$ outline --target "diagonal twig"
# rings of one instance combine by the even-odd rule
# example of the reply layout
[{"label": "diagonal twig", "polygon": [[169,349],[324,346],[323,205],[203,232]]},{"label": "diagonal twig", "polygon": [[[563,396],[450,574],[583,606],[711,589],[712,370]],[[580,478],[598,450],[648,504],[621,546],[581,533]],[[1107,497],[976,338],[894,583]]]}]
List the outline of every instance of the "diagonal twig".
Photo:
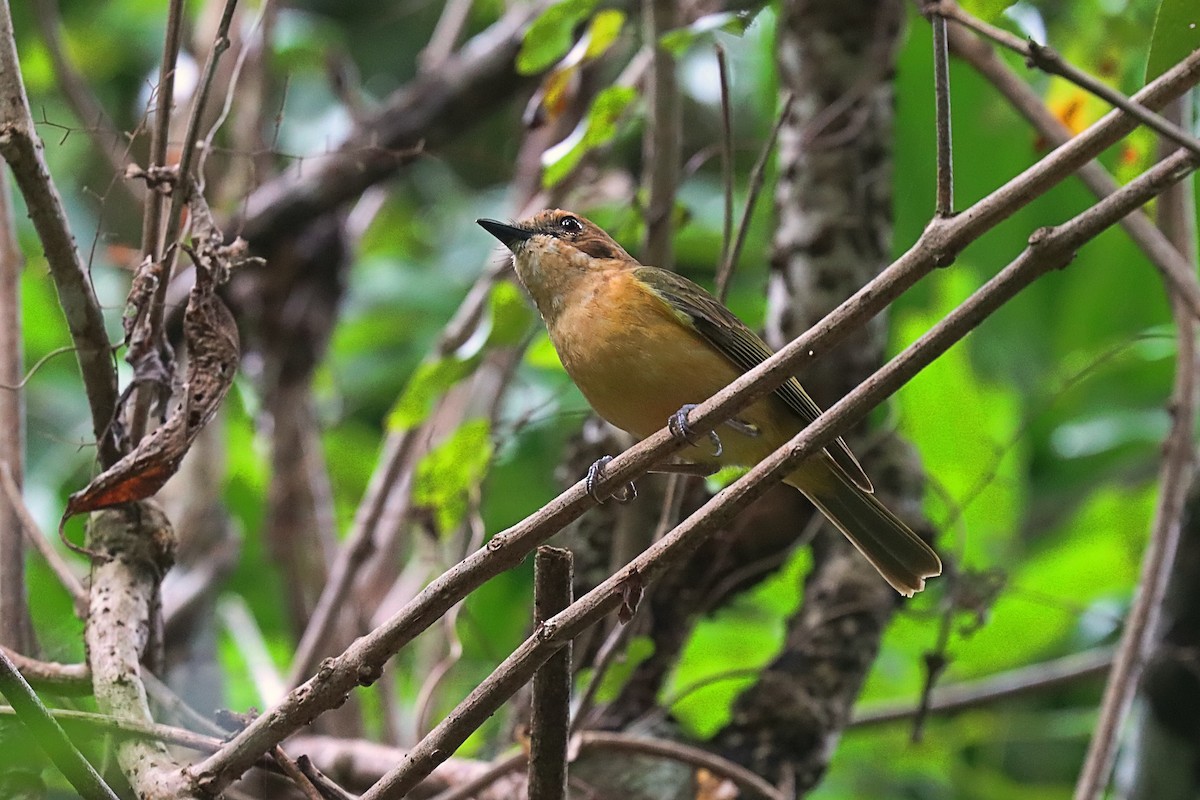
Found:
[{"label": "diagonal twig", "polygon": [[[84,125],[84,130],[95,148],[108,162],[113,174],[119,177],[124,175],[129,159],[129,146],[125,137],[113,122],[65,51],[60,30],[60,15],[57,0],[36,0],[32,4],[35,18],[50,57],[55,78],[62,93],[74,114]],[[118,181],[136,202],[142,202],[148,193],[140,182]]]},{"label": "diagonal twig", "polygon": [[[1113,648],[1100,648],[1028,666],[968,682],[944,685],[930,693],[928,707],[929,713],[948,713],[987,706],[1000,700],[1055,688],[1081,680],[1105,675],[1111,667],[1114,653]],[[920,710],[910,702],[863,710],[856,714],[847,727],[865,727],[912,719]]]},{"label": "diagonal twig", "polygon": [[[70,709],[50,708],[49,714],[64,727],[114,735],[120,737],[131,737],[155,740],[201,752],[215,752],[224,742],[220,737],[201,734],[182,728],[151,722],[142,723],[119,719],[107,715]],[[256,762],[256,767],[278,772],[278,765],[269,757],[265,757]],[[16,712],[12,707],[0,705],[0,717],[16,716]]]},{"label": "diagonal twig", "polygon": [[85,614],[88,602],[88,594],[79,578],[40,530],[21,497],[20,491],[7,464],[0,464],[0,485],[21,524],[21,529],[31,547],[37,550],[71,597],[78,616],[82,618]]},{"label": "diagonal twig", "polygon": [[71,784],[85,800],[117,800],[117,796],[68,738],[63,730],[41,702],[4,651],[0,648],[0,693],[9,701],[17,716],[29,731],[35,741],[46,753]]},{"label": "diagonal twig", "polygon": [[116,461],[118,454],[108,434],[117,399],[116,372],[100,306],[71,232],[62,198],[51,178],[31,115],[16,50],[9,4],[0,4],[0,155],[8,162],[41,242],[76,351],[91,412],[93,432],[98,443],[101,463],[105,466]]},{"label": "diagonal twig", "polygon": [[[951,49],[994,85],[1016,110],[1030,121],[1041,136],[1054,146],[1062,146],[1071,139],[1071,132],[1047,109],[1042,100],[996,53],[984,40],[959,27],[951,27],[948,32]],[[1200,317],[1200,287],[1193,269],[1143,211],[1139,209],[1126,217],[1119,223],[1168,281],[1194,316]],[[1104,197],[1117,190],[1118,184],[1098,161],[1090,161],[1078,170],[1079,179],[1098,197]]]},{"label": "diagonal twig", "polygon": [[276,746],[271,753],[283,772],[293,783],[307,800],[326,800],[319,789],[308,776],[300,769],[295,760],[286,754],[280,746]]},{"label": "diagonal twig", "polygon": [[64,664],[33,659],[0,645],[0,653],[11,661],[27,682],[38,686],[48,693],[60,695],[87,695],[91,693],[91,675],[86,663]]},{"label": "diagonal twig", "polygon": [[737,229],[735,240],[725,253],[725,257],[718,270],[716,283],[719,297],[723,297],[735,265],[739,259],[748,234],[751,218],[765,181],[766,169],[768,165],[781,129],[790,114],[794,101],[794,95],[789,93],[784,101],[782,108],[763,146],[758,159],[752,169],[749,177],[746,202]]},{"label": "diagonal twig", "polygon": [[1017,36],[980,20],[964,10],[953,0],[936,0],[934,13],[940,17],[951,20],[1025,57],[1030,65],[1043,71],[1063,78],[1121,110],[1161,135],[1200,156],[1200,141],[1179,126],[1066,62],[1053,48]]},{"label": "diagonal twig", "polygon": [[734,188],[733,167],[734,151],[729,73],[726,51],[721,44],[717,42],[715,49],[719,77],[721,121],[721,157],[722,179],[724,191],[723,220],[720,264],[722,269],[718,274],[716,284],[718,298],[724,301],[731,272],[726,272],[724,268],[727,263],[732,264],[729,256],[733,243],[733,202]]},{"label": "diagonal twig", "polygon": [[705,769],[734,783],[747,797],[765,800],[785,800],[784,793],[772,786],[756,774],[736,763],[710,752],[681,742],[608,731],[588,731],[579,735],[581,749],[635,753],[656,756]]}]

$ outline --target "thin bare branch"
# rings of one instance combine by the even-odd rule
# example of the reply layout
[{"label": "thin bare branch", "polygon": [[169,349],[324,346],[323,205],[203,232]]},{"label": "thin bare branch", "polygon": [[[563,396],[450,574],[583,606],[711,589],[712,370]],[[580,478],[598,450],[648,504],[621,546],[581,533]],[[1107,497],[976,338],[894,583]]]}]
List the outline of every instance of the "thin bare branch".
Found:
[{"label": "thin bare branch", "polygon": [[9,164],[42,244],[75,347],[91,412],[93,431],[99,446],[101,463],[106,467],[117,459],[117,451],[107,434],[117,400],[116,372],[102,314],[86,268],[75,245],[62,200],[50,176],[31,115],[18,60],[9,6],[5,2],[0,8],[0,153]]},{"label": "thin bare branch", "polygon": [[954,21],[1025,57],[1029,65],[1065,79],[1130,115],[1147,127],[1195,154],[1200,156],[1200,141],[1182,128],[1067,62],[1051,47],[1030,40],[1023,40],[1009,32],[986,23],[965,11],[952,0],[938,0],[936,14]]},{"label": "thin bare branch", "polygon": [[221,598],[218,604],[217,613],[246,664],[253,685],[264,705],[273,705],[287,692],[283,680],[273,661],[263,634],[246,601],[239,594]]},{"label": "thin bare branch", "polygon": [[[377,534],[391,505],[402,505],[401,515],[407,514],[407,502],[396,503],[396,492],[407,492],[407,477],[419,452],[420,428],[394,432],[387,437],[379,462],[368,483],[366,494],[358,506],[351,531],[340,549],[299,643],[288,677],[288,688],[294,688],[313,672],[321,647],[326,644],[331,627],[340,614],[358,571],[375,552]],[[444,328],[430,357],[436,360],[454,352],[469,338],[483,316],[491,290],[507,266],[488,269],[478,278]]]},{"label": "thin bare branch", "polygon": [[[182,34],[183,0],[170,0],[162,54],[159,69],[159,79],[155,95],[155,105],[149,158],[147,170],[152,172],[161,170],[167,166],[167,153],[174,100],[174,82]],[[156,263],[162,256],[162,215],[165,198],[153,193],[145,207],[142,236],[142,254]]]},{"label": "thin bare branch", "polygon": [[[206,731],[211,735],[223,739],[228,737],[229,731],[198,712],[177,695],[165,684],[150,672],[143,672],[142,677],[147,696],[155,703],[157,707],[181,723],[189,724],[194,730]],[[270,759],[264,756],[264,760],[269,763]]]},{"label": "thin bare branch", "polygon": [[[161,246],[167,248],[152,260],[150,268],[155,275],[154,288],[146,312],[146,340],[154,348],[163,340],[163,320],[167,290],[179,252],[174,246],[184,222],[183,208],[192,196],[193,180],[192,170],[201,123],[214,82],[217,64],[221,56],[230,46],[228,35],[237,0],[226,0],[213,45],[210,50],[195,94],[186,127],[167,214],[165,236]],[[160,389],[148,381],[138,385],[129,426],[130,440],[135,447],[145,434],[151,405]],[[157,235],[157,227],[150,229],[150,209],[160,204],[152,201],[147,206],[147,228],[143,236]],[[172,17],[168,22],[168,36],[164,46],[164,59],[167,54],[166,48],[172,44],[171,24],[179,22]],[[169,120],[156,120],[156,136],[169,128]],[[177,13],[176,2],[172,2],[171,15]],[[163,111],[163,101],[160,93],[159,112]],[[155,245],[154,252],[159,254],[159,245]]]},{"label": "thin bare branch", "polygon": [[21,493],[7,465],[0,462],[0,486],[3,490],[10,506],[15,511],[20,524],[20,528],[30,546],[38,551],[72,598],[77,614],[80,618],[84,617],[88,602],[88,594],[79,578],[40,530],[21,497]]},{"label": "thin bare branch", "polygon": [[[439,628],[446,640],[445,654],[439,658],[428,671],[427,677],[422,683],[415,702],[416,712],[415,736],[418,738],[429,729],[434,712],[438,690],[454,665],[461,659],[463,649],[461,640],[457,632],[459,617],[464,604],[459,603],[447,610],[440,621]],[[431,648],[441,648],[442,643],[439,639],[430,642]]]},{"label": "thin bare branch", "polygon": [[[84,78],[67,56],[60,33],[60,14],[57,0],[36,0],[32,3],[35,18],[50,57],[55,79],[71,110],[84,126],[84,130],[95,148],[108,162],[113,175],[119,178],[123,177],[129,160],[129,143],[99,102]],[[148,192],[140,182],[121,180],[119,182],[135,201],[142,202]]]},{"label": "thin bare branch", "polygon": [[[563,800],[567,791],[567,763],[571,689],[571,647],[569,643],[541,666],[533,676],[530,727],[530,750],[528,770],[528,800]],[[572,551],[541,545],[535,555],[534,613],[536,625],[540,626],[572,603],[573,565]]]},{"label": "thin bare branch", "polygon": [[365,497],[358,507],[351,532],[339,551],[295,653],[287,680],[289,689],[298,686],[313,670],[321,647],[325,646],[333,623],[338,618],[359,569],[374,552],[376,530],[383,516],[392,493],[397,490],[401,475],[409,466],[418,441],[417,431],[411,430],[387,438],[384,452],[368,484]]},{"label": "thin bare branch", "polygon": [[281,747],[277,746],[271,751],[274,758],[284,773],[300,791],[307,800],[326,800],[320,791],[303,771],[298,767],[295,761],[286,754]]},{"label": "thin bare branch", "polygon": [[18,718],[29,731],[33,739],[46,753],[71,784],[85,800],[117,800],[117,796],[68,738],[60,726],[49,713],[4,651],[0,648],[0,692],[10,703]]},{"label": "thin bare branch", "polygon": [[[1111,667],[1114,653],[1113,648],[1100,648],[982,678],[974,681],[946,685],[931,692],[928,708],[929,713],[942,714],[989,706],[1001,700],[1049,690],[1080,681],[1105,675]],[[864,727],[911,719],[921,710],[910,702],[865,710],[857,714],[847,727]]]},{"label": "thin bare branch", "polygon": [[[19,384],[23,367],[23,347],[20,279],[23,262],[14,221],[10,184],[6,174],[0,171],[0,468],[18,488],[23,481],[25,454],[25,421],[24,394]],[[35,642],[26,593],[24,545],[18,508],[8,493],[0,498],[0,643],[22,650],[33,651]]]},{"label": "thin bare branch", "polygon": [[442,12],[425,48],[418,54],[418,63],[422,71],[432,71],[438,69],[452,55],[454,47],[468,20],[474,0],[448,0],[443,7]]},{"label": "thin bare branch", "polygon": [[611,630],[593,660],[590,679],[577,704],[571,722],[571,732],[576,733],[585,728],[597,694],[609,669],[629,638],[635,626],[631,624],[616,624]]},{"label": "thin bare branch", "polygon": [[318,789],[324,800],[356,800],[355,796],[349,793],[318,769],[308,756],[304,755],[296,760],[297,765],[301,773]]},{"label": "thin bare branch", "polygon": [[[645,88],[647,111],[643,148],[646,173],[643,177],[647,198],[644,213],[646,227],[643,262],[670,269],[674,262],[673,246],[675,200],[679,181],[682,132],[681,100],[677,81],[674,56],[664,47],[656,44],[652,50],[650,76]],[[678,25],[678,10],[676,0],[641,0],[646,42],[658,43],[662,34]]]},{"label": "thin bare branch", "polygon": [[[995,50],[982,39],[969,33],[961,27],[955,26],[948,30],[950,47],[954,53],[968,62],[996,87],[1018,112],[1028,119],[1042,137],[1056,148],[1071,140],[1072,133],[1047,108],[1040,97],[996,54]],[[1143,211],[1139,210],[1121,220],[1121,226],[1175,290],[1194,316],[1200,317],[1200,286],[1192,268]],[[1078,176],[1096,197],[1106,197],[1118,188],[1117,182],[1098,161],[1091,161],[1078,169]]]},{"label": "thin bare branch", "polygon": [[766,169],[772,155],[781,129],[790,114],[794,101],[794,95],[789,93],[754,166],[751,171],[748,181],[747,198],[737,230],[735,241],[725,254],[725,259],[718,270],[717,289],[727,286],[734,267],[739,259],[748,233],[750,223],[756,203],[765,181]]},{"label": "thin bare branch", "polygon": [[699,748],[678,742],[605,731],[589,731],[580,734],[581,749],[636,753],[657,756],[708,770],[719,776],[730,780],[750,797],[758,797],[764,800],[784,800],[785,795],[758,776],[738,764]]},{"label": "thin bare branch", "polygon": [[89,695],[92,690],[90,671],[86,664],[64,664],[36,660],[0,645],[0,653],[10,660],[26,681],[47,693],[65,696]]},{"label": "thin bare branch", "polygon": [[[1172,309],[1178,331],[1175,380],[1169,408],[1173,421],[1164,446],[1159,475],[1159,495],[1132,607],[1126,620],[1101,705],[1096,727],[1075,791],[1075,800],[1093,800],[1104,795],[1115,759],[1120,727],[1128,713],[1145,666],[1153,650],[1156,628],[1180,540],[1185,505],[1196,469],[1196,446],[1194,438],[1200,377],[1197,372],[1196,321],[1172,291]],[[1160,226],[1174,237],[1176,247],[1190,250],[1194,261],[1195,233],[1195,211],[1191,184],[1175,187],[1160,199]]]},{"label": "thin bare branch", "polygon": [[509,774],[525,767],[528,760],[527,754],[523,752],[517,752],[495,762],[490,768],[473,779],[463,783],[458,786],[449,788],[434,797],[430,800],[474,800],[481,792]]},{"label": "thin bare branch", "polygon": [[[155,723],[146,724],[117,719],[106,715],[69,709],[48,708],[51,716],[66,728],[86,730],[90,732],[112,734],[122,737],[132,737],[155,740],[201,752],[213,752],[221,746],[223,740],[219,737],[200,734],[181,728]],[[278,767],[272,759],[265,757],[254,766],[278,772]],[[13,707],[0,705],[0,716],[16,716]]]},{"label": "thin bare branch", "polygon": [[[217,66],[223,53],[230,48],[229,32],[238,0],[225,0],[224,8],[193,99],[183,138],[181,152],[177,169],[177,181],[171,192],[171,201],[166,224],[165,246],[171,248],[183,224],[183,208],[190,201],[194,179],[193,168],[196,157],[196,149],[201,136],[201,125],[215,81]],[[151,318],[153,325],[161,326],[162,308],[165,297],[165,285],[169,282],[171,274],[169,270],[164,272],[163,280],[156,288],[155,306],[158,316]]]},{"label": "thin bare branch", "polygon": [[[275,10],[275,0],[263,0],[253,22],[246,31],[225,89],[225,97],[220,111],[197,146],[194,175],[199,189],[204,194],[207,185],[205,174],[207,159],[212,152],[214,139],[232,113],[235,97],[239,98],[251,110],[247,113],[250,119],[257,119],[262,112],[261,103],[254,103],[255,99],[261,100],[261,94],[251,97],[237,94],[244,67],[253,54],[256,72],[261,73],[263,52],[267,47],[270,26]],[[235,149],[247,151],[255,150],[260,143],[247,129],[249,125],[235,125],[232,134]],[[251,92],[263,92],[266,81],[261,74],[251,76]],[[236,196],[231,189],[232,185],[246,187],[250,185],[235,178],[235,184],[225,184],[225,192],[218,197]]]},{"label": "thin bare branch", "polygon": [[[1128,753],[1131,768],[1122,776],[1121,789],[1129,800],[1156,800],[1164,794],[1162,786],[1194,784],[1195,776],[1188,753],[1194,751],[1195,737],[1177,735],[1174,720],[1187,716],[1196,696],[1200,630],[1188,621],[1190,610],[1197,606],[1196,591],[1200,588],[1197,527],[1197,484],[1194,476],[1183,513],[1180,545],[1172,563],[1164,600],[1156,622],[1153,649],[1145,657],[1145,668],[1138,682],[1138,710]],[[1194,175],[1161,197],[1156,205],[1158,227],[1195,271],[1199,247]],[[1189,123],[1195,121],[1195,97],[1190,95],[1179,98],[1164,113],[1176,122]],[[1160,140],[1159,153],[1172,144]]]},{"label": "thin bare branch", "polygon": [[953,153],[951,115],[951,101],[946,18],[938,11],[937,4],[933,3],[927,7],[933,34],[935,109],[937,142],[936,153],[936,198],[935,213],[939,218],[951,215],[954,209],[953,180]]},{"label": "thin bare branch", "polygon": [[[732,249],[734,188],[733,166],[734,152],[729,74],[726,52],[723,46],[719,43],[714,46],[718,68],[720,93],[721,127],[721,162],[724,199],[720,264],[721,268],[716,281],[716,294],[719,299],[725,300],[732,271],[733,262],[729,257]],[[728,263],[729,270],[724,269]]]}]

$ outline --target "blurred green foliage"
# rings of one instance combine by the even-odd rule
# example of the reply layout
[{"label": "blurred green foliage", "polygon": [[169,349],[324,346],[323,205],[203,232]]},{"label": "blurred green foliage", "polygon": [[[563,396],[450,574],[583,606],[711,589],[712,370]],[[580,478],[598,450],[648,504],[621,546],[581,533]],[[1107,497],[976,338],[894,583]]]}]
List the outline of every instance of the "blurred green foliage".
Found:
[{"label": "blurred green foliage", "polygon": [[[1110,642],[1131,595],[1151,515],[1174,356],[1163,283],[1123,233],[1114,229],[1083,249],[1071,267],[1044,277],[906,387],[877,417],[914,442],[930,475],[925,509],[940,531],[939,550],[967,569],[1001,568],[1008,582],[978,627],[967,613],[955,620],[945,681],[976,677]],[[558,492],[555,466],[587,410],[514,287],[502,282],[488,303],[489,334],[472,349],[430,359],[431,348],[475,277],[503,257],[472,219],[511,215],[504,193],[517,153],[517,105],[418,163],[387,185],[387,198],[355,249],[347,296],[315,386],[338,523],[345,532],[364,492],[385,432],[423,422],[440,393],[471,372],[490,348],[515,346],[533,334],[495,427],[474,418],[453,432],[420,468],[414,502],[432,507],[443,534],[461,525],[470,494],[478,491],[489,536],[534,511]],[[1090,730],[1098,686],[1089,684],[930,722],[922,745],[909,745],[904,724],[846,732],[817,798],[1066,798]],[[352,59],[370,104],[410,79],[438,15],[437,4],[308,1],[280,7],[270,66],[281,86],[277,130],[267,132],[283,166],[333,146],[350,123],[324,75],[330,55]],[[116,339],[127,279],[115,247],[135,244],[139,219],[122,206],[113,182],[56,90],[48,56],[23,4],[14,4],[23,69],[51,162]],[[698,626],[663,696],[689,689],[670,709],[686,730],[701,737],[719,728],[746,676],[776,652],[810,558],[801,550],[772,578]],[[739,36],[723,17],[676,39],[686,100],[685,155],[712,149],[720,138],[712,40],[728,49],[732,72],[738,209],[746,196],[746,176],[777,110],[773,6],[767,5]],[[1189,2],[1165,1],[1151,50],[1155,0],[980,2],[974,10],[1019,33],[1043,34],[1063,55],[1128,92],[1175,52],[1162,21]],[[270,449],[259,427],[257,389],[245,378],[226,404],[223,425],[229,447],[223,496],[243,538],[241,560],[222,590],[245,599],[282,671],[295,644],[281,602],[280,577],[261,539]],[[120,128],[137,128],[163,29],[161,4],[145,0],[69,1],[62,8],[69,49]],[[73,359],[59,354],[41,365],[28,385],[28,502],[48,531],[68,495],[86,482],[92,459],[88,419]],[[1019,253],[1034,228],[1064,221],[1091,202],[1081,185],[1069,181],[1021,210],[898,301],[890,312],[892,354],[908,344]],[[962,64],[952,65],[957,206],[972,204],[1045,154],[1045,146],[983,80]],[[934,140],[929,28],[914,12],[896,72],[895,253],[916,242],[933,209]],[[526,565],[493,580],[467,600],[455,629],[464,649],[428,711],[435,720],[489,672],[530,629],[530,568]],[[935,645],[948,582],[943,578],[906,607],[890,629],[863,695],[864,704],[915,699],[923,681],[922,655]],[[677,239],[678,270],[710,286],[722,236],[720,159],[708,158],[687,174],[679,196],[686,222]],[[549,185],[565,176],[587,149],[599,151],[604,168],[637,174],[641,110],[631,90],[609,89],[599,94],[584,122],[578,151],[546,172]],[[70,343],[35,235],[21,213],[17,216],[27,263],[22,283],[27,365]],[[729,297],[731,306],[752,325],[764,318],[774,173],[770,172]],[[32,607],[46,656],[68,661],[82,658],[80,626],[49,571],[30,559]],[[522,53],[522,69],[532,73],[558,62],[593,4],[559,3]],[[259,702],[238,644],[225,632],[219,651],[229,705],[239,710]],[[626,198],[581,208],[636,253],[641,221]],[[402,653],[392,674],[397,697],[416,698],[438,654],[417,647]],[[1134,138],[1105,154],[1104,163],[1124,178],[1146,165],[1151,140]],[[1061,111],[1077,99],[1086,124],[1103,110],[1054,81],[1029,73],[1029,81]],[[445,542],[420,540],[412,552],[435,572],[462,556]],[[502,722],[496,719],[470,742],[467,755],[495,753]],[[473,3],[469,31],[479,31],[501,11],[499,1]],[[217,154],[213,169],[236,167],[246,154]],[[605,53],[614,74],[626,53],[615,45]],[[406,737],[417,728],[416,709],[408,708]],[[643,641],[621,670],[645,655]]]}]

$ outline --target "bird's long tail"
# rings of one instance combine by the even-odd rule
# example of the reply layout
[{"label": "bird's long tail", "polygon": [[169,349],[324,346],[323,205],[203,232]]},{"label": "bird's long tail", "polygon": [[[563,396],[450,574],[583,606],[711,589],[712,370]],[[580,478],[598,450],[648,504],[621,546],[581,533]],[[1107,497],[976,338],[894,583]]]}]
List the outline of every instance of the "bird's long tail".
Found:
[{"label": "bird's long tail", "polygon": [[903,595],[910,596],[924,588],[926,578],[940,575],[943,568],[937,553],[877,499],[854,484],[836,467],[822,464],[820,480],[812,480],[813,465],[806,465],[784,481],[800,489],[867,559],[890,585]]}]

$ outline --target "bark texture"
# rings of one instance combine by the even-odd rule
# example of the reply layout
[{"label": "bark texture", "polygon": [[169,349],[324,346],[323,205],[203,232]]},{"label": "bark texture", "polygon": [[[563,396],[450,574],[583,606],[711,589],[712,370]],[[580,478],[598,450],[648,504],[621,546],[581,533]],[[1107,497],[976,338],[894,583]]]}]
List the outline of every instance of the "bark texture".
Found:
[{"label": "bark texture", "polygon": [[[902,8],[898,2],[797,0],[783,4],[777,54],[783,86],[797,98],[780,132],[777,221],[772,268],[768,336],[777,345],[800,334],[876,275],[890,260],[892,220],[893,57],[901,34]],[[785,648],[736,703],[731,721],[714,739],[724,754],[779,785],[792,785],[800,796],[819,783],[900,598],[832,527],[822,525],[814,545],[814,567],[806,582],[801,608],[789,622]],[[801,379],[820,404],[827,405],[857,385],[879,365],[885,344],[884,318],[878,317],[825,355]],[[921,472],[904,445],[889,437],[874,447],[852,442],[884,501],[921,532],[914,515],[921,491]]]}]

